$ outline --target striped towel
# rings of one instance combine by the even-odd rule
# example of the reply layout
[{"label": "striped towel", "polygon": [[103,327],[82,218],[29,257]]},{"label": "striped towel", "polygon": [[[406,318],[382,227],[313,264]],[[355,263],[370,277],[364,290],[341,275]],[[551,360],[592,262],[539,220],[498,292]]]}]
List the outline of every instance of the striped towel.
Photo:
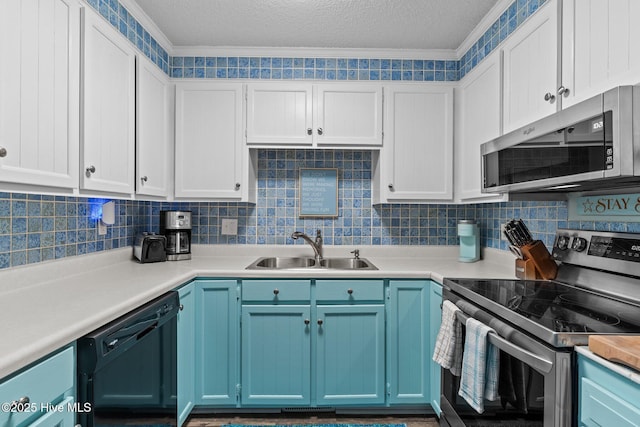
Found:
[{"label": "striped towel", "polygon": [[459,395],[465,399],[469,405],[479,413],[484,412],[484,399],[491,400],[498,400],[499,350],[493,345],[488,343],[487,336],[493,329],[470,317],[466,323],[466,330],[461,379],[460,384]]},{"label": "striped towel", "polygon": [[452,301],[444,300],[442,308],[442,319],[439,331],[436,340],[433,357],[433,360],[444,368],[450,370],[453,375],[460,376],[462,367],[462,327],[456,316],[456,312],[460,310]]}]

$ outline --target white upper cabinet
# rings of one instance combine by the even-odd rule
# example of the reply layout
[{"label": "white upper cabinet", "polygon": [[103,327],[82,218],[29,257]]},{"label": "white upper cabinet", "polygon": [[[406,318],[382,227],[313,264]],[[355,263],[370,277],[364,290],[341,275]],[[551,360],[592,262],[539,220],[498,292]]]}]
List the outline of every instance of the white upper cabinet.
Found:
[{"label": "white upper cabinet", "polygon": [[176,138],[175,161],[175,196],[179,198],[208,199],[232,199],[238,201],[251,201],[249,177],[247,162],[249,149],[244,146],[242,138],[243,120],[242,108],[243,88],[240,83],[198,82],[176,83]]},{"label": "white upper cabinet", "polygon": [[247,85],[247,116],[246,139],[248,145],[289,146],[380,146],[382,142],[382,89],[381,85],[355,84],[323,84],[313,85],[306,83],[258,83]]},{"label": "white upper cabinet", "polygon": [[621,85],[636,84],[640,83],[640,2],[636,0],[563,0],[563,11],[562,86],[567,89],[562,99],[563,107],[569,106],[609,89]]},{"label": "white upper cabinet", "polygon": [[313,141],[312,92],[312,86],[304,83],[284,83],[280,84],[249,84],[247,88],[247,123],[246,136],[248,144],[303,145],[311,145]]},{"label": "white upper cabinet", "polygon": [[76,0],[1,0],[0,5],[0,56],[2,63],[0,67],[0,181],[11,183],[53,187],[69,189],[78,187],[79,100],[79,68],[80,8]]},{"label": "white upper cabinet", "polygon": [[382,86],[376,85],[323,84],[315,87],[315,103],[314,134],[318,145],[351,146],[382,146]]},{"label": "white upper cabinet", "polygon": [[383,148],[380,153],[378,169],[374,171],[375,193],[374,203],[447,201],[453,198],[453,86],[434,84],[431,85],[398,85],[385,87],[385,139]]},{"label": "white upper cabinet", "polygon": [[155,64],[143,57],[138,57],[136,88],[136,193],[142,195],[166,197],[168,192],[169,161],[172,157],[169,152],[171,144],[172,116],[173,107],[171,103],[171,85],[167,76]]},{"label": "white upper cabinet", "polygon": [[455,105],[456,111],[455,154],[455,192],[457,201],[477,201],[481,199],[491,199],[502,198],[501,195],[481,193],[482,181],[480,145],[501,135],[501,96],[502,70],[499,52],[494,52],[472,71],[465,76],[456,92]]},{"label": "white upper cabinet", "polygon": [[558,13],[556,0],[549,0],[506,41],[502,49],[504,65],[504,98],[503,129],[506,133],[518,128],[557,111],[558,105],[556,94],[558,86]]},{"label": "white upper cabinet", "polygon": [[83,129],[81,159],[81,188],[85,190],[126,194],[134,194],[135,138],[135,53],[129,42],[91,9],[87,7],[84,11],[83,33],[84,37],[83,78],[84,85],[83,102]]}]

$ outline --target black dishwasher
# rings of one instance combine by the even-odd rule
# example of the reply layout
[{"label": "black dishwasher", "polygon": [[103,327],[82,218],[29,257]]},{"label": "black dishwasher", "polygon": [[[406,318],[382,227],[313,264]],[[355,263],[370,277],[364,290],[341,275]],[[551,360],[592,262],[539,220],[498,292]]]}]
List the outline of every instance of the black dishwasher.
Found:
[{"label": "black dishwasher", "polygon": [[78,414],[78,422],[83,427],[115,426],[129,424],[135,420],[136,424],[177,425],[177,363],[176,349],[177,313],[179,309],[179,293],[171,291],[79,339],[77,345],[78,400],[87,411]]}]

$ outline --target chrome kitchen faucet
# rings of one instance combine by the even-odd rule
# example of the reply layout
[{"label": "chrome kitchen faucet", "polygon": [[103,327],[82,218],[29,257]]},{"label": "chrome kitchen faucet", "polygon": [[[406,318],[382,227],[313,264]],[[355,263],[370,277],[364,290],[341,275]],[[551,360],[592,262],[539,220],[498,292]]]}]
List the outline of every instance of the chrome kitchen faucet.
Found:
[{"label": "chrome kitchen faucet", "polygon": [[309,236],[302,232],[298,231],[293,232],[291,236],[294,241],[301,237],[310,245],[314,251],[316,261],[317,265],[323,259],[322,250],[322,245],[323,241],[321,233],[321,230],[318,229],[316,232],[316,237],[314,242]]}]

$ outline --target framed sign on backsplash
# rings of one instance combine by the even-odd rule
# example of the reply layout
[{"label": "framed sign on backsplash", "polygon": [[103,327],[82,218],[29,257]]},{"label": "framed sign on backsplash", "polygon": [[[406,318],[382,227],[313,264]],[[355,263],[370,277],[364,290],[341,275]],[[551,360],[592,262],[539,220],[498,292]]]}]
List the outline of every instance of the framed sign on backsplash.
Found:
[{"label": "framed sign on backsplash", "polygon": [[596,195],[582,196],[570,195],[568,203],[569,212],[569,219],[575,221],[640,222],[640,193],[628,193],[624,194]]},{"label": "framed sign on backsplash", "polygon": [[301,218],[310,217],[338,217],[338,168],[301,168],[299,171],[299,215]]}]

